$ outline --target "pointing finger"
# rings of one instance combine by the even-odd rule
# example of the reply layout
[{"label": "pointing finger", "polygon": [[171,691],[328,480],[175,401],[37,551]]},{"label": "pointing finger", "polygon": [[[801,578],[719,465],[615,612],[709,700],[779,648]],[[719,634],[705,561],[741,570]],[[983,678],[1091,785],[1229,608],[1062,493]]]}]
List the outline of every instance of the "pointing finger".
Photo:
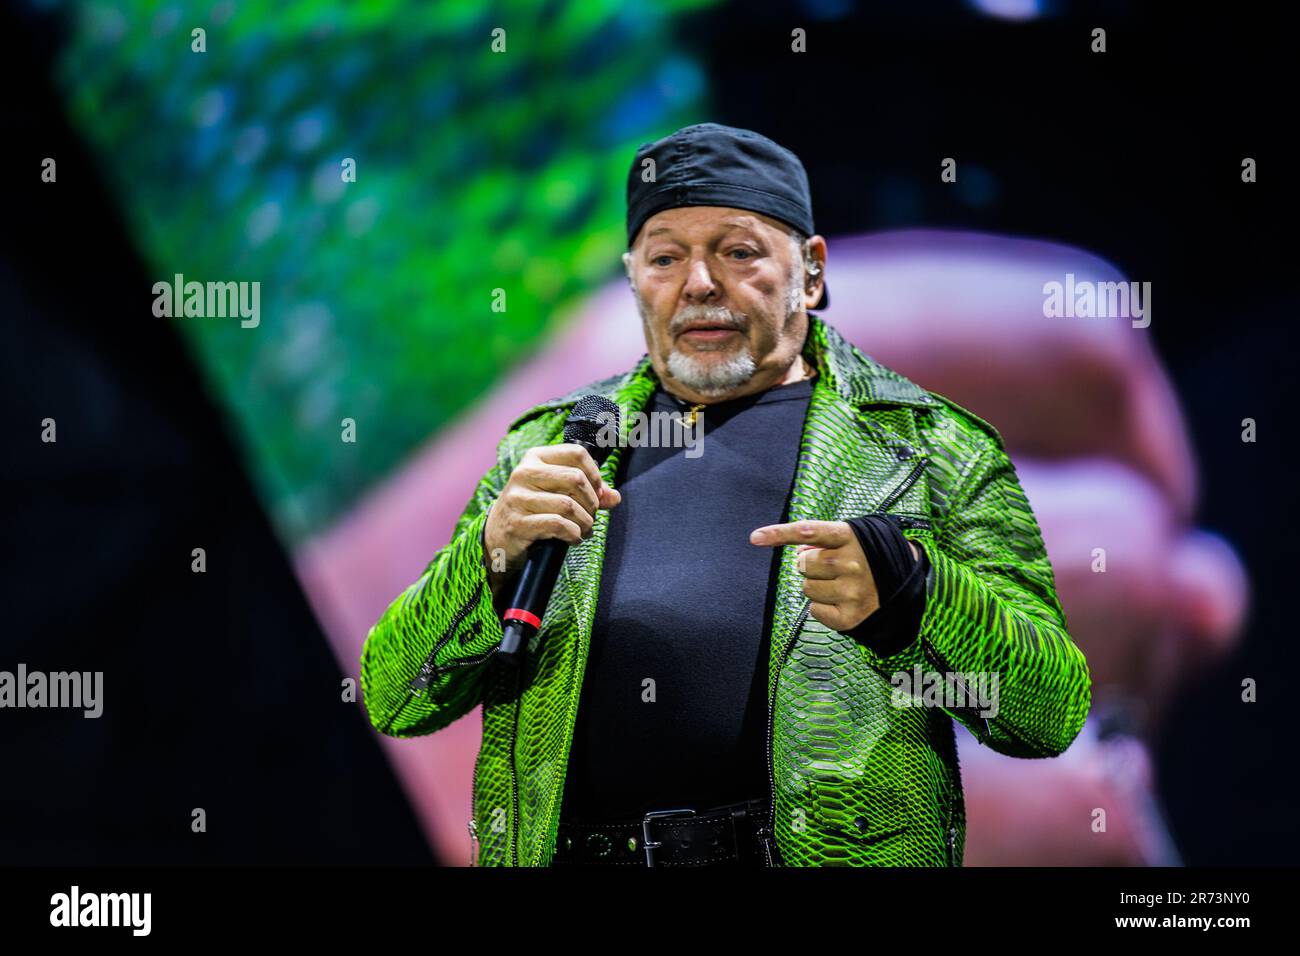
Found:
[{"label": "pointing finger", "polygon": [[846,522],[834,521],[803,520],[796,522],[764,526],[756,529],[751,533],[750,540],[752,544],[763,546],[794,544],[806,544],[818,547],[838,547],[848,544],[853,535],[852,529]]}]

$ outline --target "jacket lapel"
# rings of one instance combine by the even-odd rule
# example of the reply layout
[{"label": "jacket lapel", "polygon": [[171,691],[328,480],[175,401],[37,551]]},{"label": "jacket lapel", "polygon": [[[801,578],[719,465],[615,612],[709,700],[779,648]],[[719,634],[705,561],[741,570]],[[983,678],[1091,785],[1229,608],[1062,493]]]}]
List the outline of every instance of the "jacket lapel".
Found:
[{"label": "jacket lapel", "polygon": [[[862,411],[825,382],[813,389],[786,521],[811,520],[838,521],[875,512],[894,489],[904,484],[916,465],[916,456],[902,457],[909,443],[904,435],[878,420],[882,414]],[[797,545],[784,546],[779,571],[770,652],[769,691],[773,693],[779,663],[789,642],[794,636],[793,628],[804,607],[803,578],[796,570]],[[917,490],[891,505],[889,511],[910,510],[924,490],[918,481]],[[903,426],[911,425],[911,411],[903,408],[888,416]]]}]

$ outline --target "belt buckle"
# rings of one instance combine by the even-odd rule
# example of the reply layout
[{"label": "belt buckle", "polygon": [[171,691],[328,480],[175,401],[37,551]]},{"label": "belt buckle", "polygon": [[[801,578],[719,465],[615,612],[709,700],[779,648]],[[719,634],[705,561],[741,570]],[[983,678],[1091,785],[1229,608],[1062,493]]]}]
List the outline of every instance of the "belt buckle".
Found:
[{"label": "belt buckle", "polygon": [[649,827],[652,819],[657,818],[684,815],[682,814],[695,815],[696,811],[689,808],[685,809],[649,811],[645,814],[642,821],[643,844],[646,854],[646,863],[647,867],[655,866],[653,855],[653,850],[662,845],[662,841],[651,841]]}]

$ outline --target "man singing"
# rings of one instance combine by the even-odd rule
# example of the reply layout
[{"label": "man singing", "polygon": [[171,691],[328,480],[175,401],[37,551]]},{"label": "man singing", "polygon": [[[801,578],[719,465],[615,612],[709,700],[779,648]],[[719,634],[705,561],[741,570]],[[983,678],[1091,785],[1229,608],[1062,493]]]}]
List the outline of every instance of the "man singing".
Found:
[{"label": "man singing", "polygon": [[[751,131],[706,122],[640,146],[628,174],[626,268],[648,349],[635,368],[527,410],[513,422],[444,549],[374,625],[361,654],[361,682],[371,723],[383,733],[403,738],[435,732],[482,703],[483,739],[474,774],[471,826],[480,866],[658,866],[961,865],[966,816],[952,722],[959,720],[985,745],[1008,756],[1051,757],[1067,749],[1088,716],[1091,686],[1087,662],[1068,634],[1037,523],[996,430],[971,413],[871,360],[807,310],[826,308],[826,241],[814,231],[808,176],[794,153]],[[679,445],[621,443],[599,467],[584,447],[562,441],[566,417],[583,395],[607,396],[624,415],[670,411],[683,427]],[[496,659],[504,612],[530,543],[551,537],[570,544],[540,626],[514,669]],[[702,426],[703,448],[687,449],[687,432]]]}]

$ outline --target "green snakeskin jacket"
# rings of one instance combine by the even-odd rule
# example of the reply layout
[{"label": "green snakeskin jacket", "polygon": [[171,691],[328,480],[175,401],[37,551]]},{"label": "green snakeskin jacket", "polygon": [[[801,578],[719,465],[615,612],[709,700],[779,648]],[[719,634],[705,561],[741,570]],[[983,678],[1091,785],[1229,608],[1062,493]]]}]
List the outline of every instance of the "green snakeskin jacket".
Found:
[{"label": "green snakeskin jacket", "polygon": [[[1080,731],[1090,708],[1091,680],[1085,657],[1069,636],[1038,526],[997,432],[981,419],[866,357],[823,320],[811,315],[803,354],[817,367],[787,519],[837,520],[877,512],[902,515],[907,533],[929,556],[926,607],[916,640],[887,658],[811,617],[791,545],[783,548],[769,650],[767,755],[774,818],[766,834],[770,865],[961,865],[965,843],[965,808],[952,719],[962,722],[981,743],[1003,754],[1047,758],[1063,752]],[[394,600],[368,634],[359,664],[364,700],[373,727],[396,738],[433,733],[482,704],[483,738],[474,773],[471,829],[478,865],[547,866],[552,856],[603,561],[608,511],[599,511],[591,537],[570,547],[538,634],[529,643],[526,664],[515,673],[491,660],[503,633],[486,579],[481,537],[489,508],[528,447],[561,441],[567,412],[581,394],[603,394],[620,405],[624,418],[643,407],[658,382],[646,355],[634,369],[534,407],[515,420],[444,547],[417,580]],[[997,712],[991,718],[959,705],[899,706],[891,699],[893,674],[930,672],[997,675]],[[600,470],[612,487],[621,449],[615,448]]]}]

